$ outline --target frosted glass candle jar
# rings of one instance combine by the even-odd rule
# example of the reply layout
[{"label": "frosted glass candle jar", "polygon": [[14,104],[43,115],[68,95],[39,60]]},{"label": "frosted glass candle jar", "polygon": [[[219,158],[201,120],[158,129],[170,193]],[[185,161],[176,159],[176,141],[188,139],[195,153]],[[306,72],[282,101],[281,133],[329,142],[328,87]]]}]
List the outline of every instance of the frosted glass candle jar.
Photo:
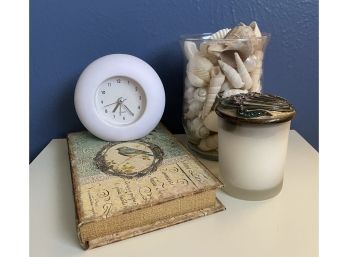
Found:
[{"label": "frosted glass candle jar", "polygon": [[295,111],[292,105],[282,98],[274,96],[256,93],[250,93],[246,94],[240,94],[221,100],[215,109],[218,116],[218,127],[219,163],[221,175],[225,186],[224,189],[227,193],[235,197],[248,200],[262,200],[275,196],[281,191],[283,182],[283,169],[286,159],[289,132],[291,120],[295,116]]}]

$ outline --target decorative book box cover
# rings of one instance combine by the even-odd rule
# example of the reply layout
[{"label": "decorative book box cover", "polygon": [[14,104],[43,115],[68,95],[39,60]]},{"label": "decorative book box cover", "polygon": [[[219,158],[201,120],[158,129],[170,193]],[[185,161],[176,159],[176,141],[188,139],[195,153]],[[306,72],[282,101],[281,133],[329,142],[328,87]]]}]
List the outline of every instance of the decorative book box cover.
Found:
[{"label": "decorative book box cover", "polygon": [[222,187],[222,183],[185,149],[163,125],[159,126],[143,139],[124,142],[106,142],[95,137],[86,131],[68,134],[68,140],[72,179],[76,213],[78,237],[83,248],[93,248],[135,236],[220,211],[226,209],[216,197],[216,190]]}]

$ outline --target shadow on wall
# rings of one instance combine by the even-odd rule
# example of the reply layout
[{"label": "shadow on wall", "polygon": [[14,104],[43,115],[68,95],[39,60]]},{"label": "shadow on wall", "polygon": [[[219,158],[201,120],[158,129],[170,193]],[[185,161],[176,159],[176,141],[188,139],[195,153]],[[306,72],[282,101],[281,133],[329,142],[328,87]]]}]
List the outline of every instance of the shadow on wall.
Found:
[{"label": "shadow on wall", "polygon": [[[181,128],[178,130],[171,130],[172,133],[183,133],[183,130],[181,122],[183,89],[184,85],[183,76],[183,59],[178,57],[183,55],[177,51],[173,51],[173,49],[179,49],[180,47],[179,43],[175,41],[158,50],[148,61],[151,66],[155,69],[161,79],[165,89],[166,99],[166,104],[163,116],[161,120],[166,127],[171,128]],[[181,124],[177,124],[179,120]]]}]

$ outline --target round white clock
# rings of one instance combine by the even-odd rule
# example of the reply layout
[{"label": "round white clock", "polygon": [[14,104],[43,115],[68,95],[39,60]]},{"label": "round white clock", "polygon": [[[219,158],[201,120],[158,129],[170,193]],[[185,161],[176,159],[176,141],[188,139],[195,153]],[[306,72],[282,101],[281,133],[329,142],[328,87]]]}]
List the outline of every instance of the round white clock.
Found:
[{"label": "round white clock", "polygon": [[76,111],[80,120],[83,124],[91,133],[100,138],[107,141],[122,141],[138,139],[150,133],[156,126],[162,117],[165,105],[165,94],[162,82],[157,74],[152,67],[142,60],[134,56],[123,54],[112,54],[100,58],[89,64],[81,74],[76,86],[74,99]]}]

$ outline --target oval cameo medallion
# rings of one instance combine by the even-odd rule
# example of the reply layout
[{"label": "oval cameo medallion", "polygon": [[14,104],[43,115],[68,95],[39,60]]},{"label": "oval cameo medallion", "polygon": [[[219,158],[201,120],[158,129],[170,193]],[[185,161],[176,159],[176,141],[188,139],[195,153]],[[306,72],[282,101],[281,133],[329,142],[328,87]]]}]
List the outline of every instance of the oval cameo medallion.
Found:
[{"label": "oval cameo medallion", "polygon": [[103,172],[109,175],[113,175],[127,178],[140,177],[155,171],[163,159],[163,150],[158,146],[149,142],[137,141],[127,142],[111,143],[102,148],[97,154],[94,160],[98,168]]}]

